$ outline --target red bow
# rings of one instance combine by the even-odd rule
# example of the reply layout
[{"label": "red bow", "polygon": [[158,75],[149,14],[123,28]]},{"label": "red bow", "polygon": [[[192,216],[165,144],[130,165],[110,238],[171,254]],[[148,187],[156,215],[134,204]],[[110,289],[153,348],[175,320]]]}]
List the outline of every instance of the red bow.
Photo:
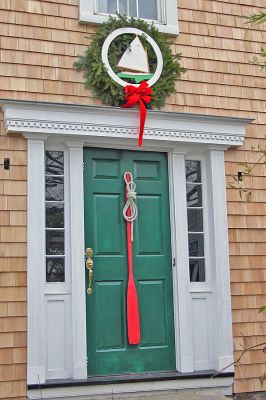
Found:
[{"label": "red bow", "polygon": [[152,98],[152,88],[148,86],[147,81],[142,81],[140,85],[136,87],[132,85],[127,85],[125,88],[125,99],[126,103],[121,106],[127,108],[131,107],[139,102],[140,106],[140,126],[139,133],[138,146],[142,145],[143,134],[146,117],[146,105],[144,104],[149,104]]}]

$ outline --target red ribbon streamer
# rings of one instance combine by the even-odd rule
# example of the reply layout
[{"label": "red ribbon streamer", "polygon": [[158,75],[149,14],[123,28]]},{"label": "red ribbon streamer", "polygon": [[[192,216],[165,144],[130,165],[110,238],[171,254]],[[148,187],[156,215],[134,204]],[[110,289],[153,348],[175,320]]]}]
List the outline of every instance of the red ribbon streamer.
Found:
[{"label": "red ribbon streamer", "polygon": [[138,146],[141,147],[143,138],[144,128],[146,117],[146,105],[144,104],[149,104],[152,98],[152,88],[148,86],[147,81],[142,81],[140,85],[136,87],[132,85],[127,85],[125,88],[125,99],[126,103],[121,106],[124,108],[129,108],[138,103],[139,103],[140,107],[140,126],[139,133]]},{"label": "red ribbon streamer", "polygon": [[[134,279],[133,272],[133,254],[132,249],[131,226],[132,222],[126,221],[127,245],[128,267],[128,276],[127,299],[127,324],[128,340],[130,345],[136,345],[140,343],[140,324],[139,317],[138,298]],[[130,182],[130,175],[126,173],[126,178],[127,182]],[[131,216],[130,208],[128,208],[126,214],[127,216]],[[127,198],[127,192],[128,192],[126,187],[126,200]]]}]

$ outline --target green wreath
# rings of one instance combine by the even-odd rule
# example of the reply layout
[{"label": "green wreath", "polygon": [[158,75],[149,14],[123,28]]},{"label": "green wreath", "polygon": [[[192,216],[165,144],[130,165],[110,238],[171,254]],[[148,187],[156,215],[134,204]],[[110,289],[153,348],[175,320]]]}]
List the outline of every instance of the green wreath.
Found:
[{"label": "green wreath", "polygon": [[[74,63],[74,67],[79,71],[84,71],[85,87],[91,90],[94,95],[105,103],[114,106],[120,106],[124,101],[124,88],[111,79],[107,73],[105,67],[102,62],[101,55],[102,46],[105,40],[110,33],[119,28],[128,27],[138,28],[148,34],[157,44],[161,51],[163,59],[163,70],[160,78],[152,88],[152,100],[150,104],[151,108],[154,107],[159,109],[165,102],[166,97],[175,93],[175,82],[185,70],[180,64],[181,54],[173,54],[171,50],[171,45],[153,24],[149,24],[141,19],[129,18],[119,15],[116,17],[109,17],[108,21],[101,26],[91,40],[89,45],[83,56],[80,56],[78,61]],[[118,37],[111,43],[108,55],[110,64],[114,72],[119,72],[116,66],[121,56],[132,41],[132,34],[125,34]],[[149,64],[151,73],[155,72],[157,61],[156,56],[150,44],[145,41],[144,43],[148,53]],[[139,40],[143,40],[141,36]]]}]

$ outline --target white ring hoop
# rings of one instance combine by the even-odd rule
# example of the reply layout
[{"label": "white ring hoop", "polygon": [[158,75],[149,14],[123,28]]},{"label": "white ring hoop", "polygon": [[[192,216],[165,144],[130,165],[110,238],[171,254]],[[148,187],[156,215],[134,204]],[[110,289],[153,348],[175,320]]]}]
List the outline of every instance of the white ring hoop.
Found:
[{"label": "white ring hoop", "polygon": [[[154,85],[160,77],[163,67],[163,60],[161,51],[159,47],[155,41],[151,37],[141,30],[136,28],[120,28],[115,30],[109,35],[108,35],[103,44],[102,49],[101,55],[103,63],[109,76],[120,85],[124,87],[130,84],[119,78],[114,72],[110,65],[108,58],[108,53],[109,47],[112,42],[116,37],[126,33],[129,33],[141,36],[145,35],[144,36],[147,41],[152,47],[155,53],[157,60],[157,65],[156,70],[152,78],[146,82],[150,86]],[[133,84],[133,86],[138,87],[140,84]]]}]

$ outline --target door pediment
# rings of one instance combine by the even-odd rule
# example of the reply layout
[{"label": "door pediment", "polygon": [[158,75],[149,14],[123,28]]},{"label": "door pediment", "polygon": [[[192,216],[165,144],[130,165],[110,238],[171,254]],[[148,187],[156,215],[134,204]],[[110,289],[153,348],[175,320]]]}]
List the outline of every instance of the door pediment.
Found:
[{"label": "door pediment", "polygon": [[[6,129],[8,133],[22,133],[38,135],[42,134],[73,137],[77,139],[86,139],[98,137],[104,139],[137,139],[139,120],[139,110],[133,109],[123,109],[115,107],[72,105],[63,104],[20,101],[2,100],[0,104],[4,111]],[[160,141],[160,146],[172,146],[177,143],[224,145],[226,147],[243,145],[246,124],[251,123],[251,119],[186,113],[166,112],[155,110],[148,110],[144,136],[144,145]]]}]

